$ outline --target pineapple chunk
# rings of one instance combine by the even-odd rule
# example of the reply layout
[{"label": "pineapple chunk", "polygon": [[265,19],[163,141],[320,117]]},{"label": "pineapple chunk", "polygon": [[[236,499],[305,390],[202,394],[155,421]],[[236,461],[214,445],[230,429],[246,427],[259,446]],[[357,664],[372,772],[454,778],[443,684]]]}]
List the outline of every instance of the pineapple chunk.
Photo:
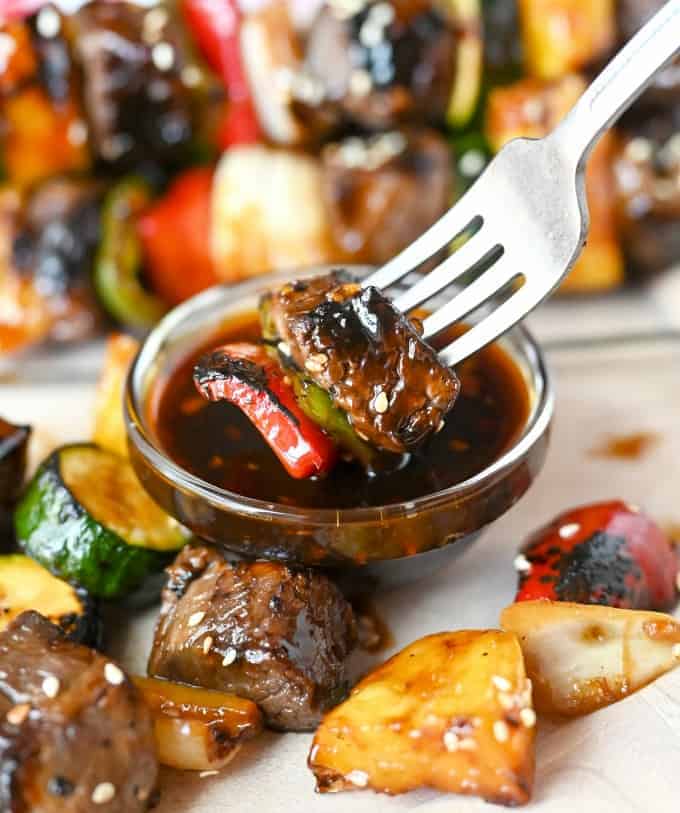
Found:
[{"label": "pineapple chunk", "polygon": [[252,701],[221,692],[213,691],[154,678],[137,677],[133,678],[153,716],[159,759],[162,764],[181,770],[208,770],[221,768],[231,761],[240,748],[243,741],[252,738],[262,730],[262,721],[259,709]]},{"label": "pineapple chunk", "polygon": [[668,615],[661,613],[543,600],[513,603],[501,614],[501,627],[517,635],[523,652],[527,671],[533,683],[536,708],[544,713],[574,716],[588,713],[622,699],[680,663],[680,623]]},{"label": "pineapple chunk", "polygon": [[[591,154],[586,170],[586,188],[590,220],[590,228],[586,245],[569,275],[560,288],[562,293],[589,293],[614,288],[623,282],[624,272],[623,252],[618,238],[616,222],[614,178],[612,170],[616,141],[611,132],[604,135]],[[486,118],[486,134],[491,147],[496,151],[513,138],[521,137],[540,138],[552,130],[561,120],[586,89],[585,79],[576,75],[569,75],[556,82],[545,82],[535,79],[524,79],[507,86],[492,90],[489,96]]]},{"label": "pineapple chunk", "polygon": [[605,56],[616,42],[616,24],[614,0],[519,0],[519,10],[526,67],[529,74],[544,79],[553,79],[578,70]]},{"label": "pineapple chunk", "polygon": [[534,766],[533,749],[535,716],[531,707],[531,687],[526,678],[521,651],[514,635],[494,630],[447,632],[431,635],[416,641],[365,677],[354,689],[348,699],[325,716],[315,736],[308,762],[317,779],[317,788],[321,793],[366,788],[393,795],[422,787],[479,796],[487,800],[512,805],[527,803],[531,792]]},{"label": "pineapple chunk", "polygon": [[123,456],[128,457],[127,440],[123,417],[123,393],[129,368],[139,348],[139,342],[133,338],[123,334],[115,334],[108,339],[104,364],[98,381],[96,394],[93,439],[95,443],[108,450]]}]

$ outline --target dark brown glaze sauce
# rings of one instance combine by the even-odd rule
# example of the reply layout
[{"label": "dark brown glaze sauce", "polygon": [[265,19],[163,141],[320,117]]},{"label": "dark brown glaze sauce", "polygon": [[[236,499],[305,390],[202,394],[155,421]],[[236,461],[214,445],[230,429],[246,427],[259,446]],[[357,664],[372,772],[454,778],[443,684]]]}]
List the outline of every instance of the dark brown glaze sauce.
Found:
[{"label": "dark brown glaze sauce", "polygon": [[495,345],[485,349],[456,369],[462,384],[461,392],[442,429],[399,470],[371,478],[354,463],[340,462],[326,479],[295,480],[287,474],[256,430],[237,408],[224,402],[207,403],[197,394],[192,381],[193,366],[201,354],[220,343],[259,340],[260,330],[257,314],[252,312],[232,321],[211,341],[200,347],[181,363],[160,383],[150,399],[150,422],[164,451],[186,470],[213,484],[245,496],[299,507],[340,508],[384,505],[414,499],[457,484],[480,472],[500,456],[516,439],[525,425],[529,409],[529,397],[523,375],[506,352]]},{"label": "dark brown glaze sauce", "polygon": [[591,454],[596,457],[611,458],[621,460],[638,460],[645,456],[659,441],[659,437],[655,432],[641,431],[623,435],[609,436],[599,445],[592,450]]}]

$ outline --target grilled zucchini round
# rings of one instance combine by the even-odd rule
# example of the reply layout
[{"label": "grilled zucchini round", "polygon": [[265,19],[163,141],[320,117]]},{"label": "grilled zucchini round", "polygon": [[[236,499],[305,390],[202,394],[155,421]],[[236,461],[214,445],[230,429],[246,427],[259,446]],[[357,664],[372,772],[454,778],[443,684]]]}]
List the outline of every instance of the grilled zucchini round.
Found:
[{"label": "grilled zucchini round", "polygon": [[75,444],[59,448],[45,460],[30,483],[15,511],[15,527],[18,540],[23,550],[59,577],[79,584],[94,596],[106,599],[118,599],[126,596],[142,586],[148,578],[162,570],[171,557],[188,540],[185,529],[156,505],[141,487],[129,462],[120,456],[92,444]]}]

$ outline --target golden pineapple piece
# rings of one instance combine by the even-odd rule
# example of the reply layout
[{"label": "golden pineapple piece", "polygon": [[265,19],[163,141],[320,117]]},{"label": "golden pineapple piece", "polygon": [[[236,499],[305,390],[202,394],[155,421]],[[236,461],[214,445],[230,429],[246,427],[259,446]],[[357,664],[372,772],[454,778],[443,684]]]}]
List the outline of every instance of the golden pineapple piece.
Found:
[{"label": "golden pineapple piece", "polygon": [[31,85],[4,100],[1,111],[4,125],[3,142],[5,169],[10,182],[23,189],[33,186],[53,175],[87,170],[91,164],[81,112],[75,100],[68,99],[58,105],[53,102],[42,88]]},{"label": "golden pineapple piece", "polygon": [[604,57],[616,42],[616,20],[614,0],[520,0],[518,5],[525,58],[525,65],[530,75],[545,79],[553,79],[578,70]]},{"label": "golden pineapple piece", "polygon": [[132,337],[122,334],[114,334],[108,338],[104,364],[99,377],[96,393],[93,438],[94,442],[106,449],[126,457],[128,456],[127,440],[123,417],[123,393],[127,376],[131,363],[139,349],[139,342]]},{"label": "golden pineapple piece", "polygon": [[162,764],[181,770],[215,770],[223,767],[233,759],[244,741],[253,737],[262,730],[262,719],[259,709],[252,701],[229,694],[147,677],[135,677],[134,679],[153,715],[159,760]]},{"label": "golden pineapple piece", "polygon": [[516,634],[521,645],[528,674],[533,683],[535,705],[539,711],[551,714],[574,716],[588,713],[617,701],[636,691],[680,663],[680,623],[670,616],[662,613],[544,600],[518,602],[506,608],[501,615],[501,627]]},{"label": "golden pineapple piece", "polygon": [[531,688],[525,674],[521,651],[514,635],[497,630],[445,632],[417,640],[364,678],[352,691],[349,698],[326,715],[315,735],[308,762],[316,777],[320,793],[367,788],[395,795],[421,787],[479,796],[487,800],[510,805],[524,804],[530,798],[534,766],[533,746],[535,717],[531,704]]},{"label": "golden pineapple piece", "polygon": [[[617,232],[616,209],[616,196],[612,169],[616,144],[615,136],[610,132],[604,135],[591,154],[586,170],[586,189],[590,218],[590,228],[586,245],[569,275],[559,289],[564,293],[588,293],[610,289],[622,284],[624,276],[624,258]],[[556,126],[585,90],[586,82],[580,75],[568,75],[557,81],[547,82],[536,79],[525,79],[491,91],[487,107],[485,130],[490,146],[496,151],[513,138],[522,137],[541,138]]]}]

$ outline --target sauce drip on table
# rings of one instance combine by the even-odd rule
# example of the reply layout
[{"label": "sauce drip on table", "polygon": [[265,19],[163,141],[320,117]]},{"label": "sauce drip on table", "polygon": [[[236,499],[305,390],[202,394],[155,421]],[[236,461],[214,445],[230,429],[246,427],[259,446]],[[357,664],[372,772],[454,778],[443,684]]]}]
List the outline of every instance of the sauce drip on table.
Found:
[{"label": "sauce drip on table", "polygon": [[200,354],[222,343],[259,340],[260,336],[258,315],[252,311],[227,324],[218,336],[189,355],[159,385],[159,389],[150,400],[153,412],[151,421],[161,446],[170,457],[188,471],[208,482],[244,496],[293,506],[319,508],[346,508],[383,505],[414,499],[450,487],[478,473],[494,461],[512,444],[524,427],[529,409],[529,398],[523,375],[509,355],[498,346],[488,347],[456,369],[462,384],[461,392],[442,429],[400,469],[371,478],[356,463],[341,461],[325,479],[295,480],[289,476],[253,426],[237,408],[225,402],[208,403],[195,390],[192,378],[193,367]]}]

